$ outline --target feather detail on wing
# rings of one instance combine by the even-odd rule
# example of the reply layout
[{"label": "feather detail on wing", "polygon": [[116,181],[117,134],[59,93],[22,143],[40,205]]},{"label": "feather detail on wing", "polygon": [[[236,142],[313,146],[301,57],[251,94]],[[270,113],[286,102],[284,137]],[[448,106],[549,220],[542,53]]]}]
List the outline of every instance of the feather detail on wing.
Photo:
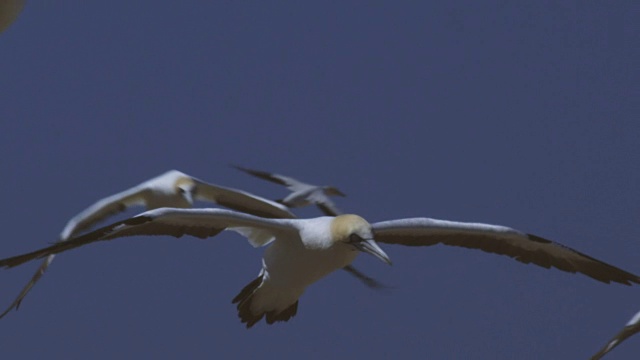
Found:
[{"label": "feather detail on wing", "polygon": [[125,211],[129,207],[137,205],[144,205],[145,197],[150,190],[138,186],[122,192],[109,196],[98,201],[75,216],[67,223],[60,236],[60,240],[65,240],[81,232],[90,228],[98,222],[109,216]]},{"label": "feather detail on wing", "polygon": [[297,191],[301,188],[309,187],[309,185],[302,182],[293,178],[282,175],[256,170],[246,168],[234,165],[231,165],[235,168],[246,173],[259,178],[278,184],[283,185],[293,191]]},{"label": "feather detail on wing", "polygon": [[325,215],[330,216],[337,216],[343,214],[328,197],[320,190],[316,190],[309,196],[308,200],[316,205]]},{"label": "feather detail on wing", "polygon": [[275,240],[275,236],[272,231],[270,231],[254,227],[233,227],[227,229],[238,233],[247,238],[250,244],[255,248],[268,245],[270,243]]},{"label": "feather detail on wing", "polygon": [[213,202],[228,208],[258,216],[270,218],[295,218],[295,216],[283,205],[267,199],[237,189],[227,188],[210,184],[198,179],[194,179],[197,185],[196,198],[202,200]]},{"label": "feather detail on wing", "polygon": [[[180,237],[185,234],[200,238],[211,237],[228,228],[255,228],[259,229],[258,233],[297,232],[296,228],[291,226],[288,222],[296,220],[282,219],[267,219],[233,211],[220,209],[191,209],[161,208],[148,211],[136,216],[110,225],[71,239],[30,253],[0,260],[0,267],[14,267],[28,261],[69,250],[95,242],[130,236],[147,235],[168,235],[176,237]],[[261,235],[255,242],[264,241],[265,235]]]},{"label": "feather detail on wing", "polygon": [[602,349],[591,358],[591,360],[597,360],[602,358],[606,354],[625,340],[631,336],[635,334],[640,332],[640,311],[632,317],[622,330],[615,335]]},{"label": "feather detail on wing", "polygon": [[622,270],[563,245],[534,235],[530,235],[507,227],[487,224],[455,222],[425,218],[415,218],[388,221],[372,224],[374,236],[377,242],[413,246],[427,246],[439,244],[477,249],[487,252],[509,256],[523,263],[532,263],[546,268],[555,267],[561,270],[573,273],[579,272],[604,283],[616,282],[627,285],[634,283],[640,283],[640,277]]}]

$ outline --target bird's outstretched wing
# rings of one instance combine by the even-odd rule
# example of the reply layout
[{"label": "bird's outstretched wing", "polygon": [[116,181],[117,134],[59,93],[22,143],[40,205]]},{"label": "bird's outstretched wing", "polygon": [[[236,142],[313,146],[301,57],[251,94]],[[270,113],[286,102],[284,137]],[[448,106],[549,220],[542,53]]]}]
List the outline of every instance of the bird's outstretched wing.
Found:
[{"label": "bird's outstretched wing", "polygon": [[[60,236],[60,241],[65,241],[76,234],[88,229],[105,218],[123,211],[132,206],[139,205],[144,205],[145,199],[149,192],[147,188],[139,185],[135,187],[102,199],[93,204],[67,222]],[[29,281],[10,305],[0,315],[0,319],[13,309],[17,309],[24,298],[44,274],[54,258],[54,254],[45,259]]]},{"label": "bird's outstretched wing", "polygon": [[342,269],[353,276],[360,281],[366,286],[373,289],[387,289],[388,287],[375,279],[366,275],[351,265],[347,265]]},{"label": "bird's outstretched wing", "polygon": [[[235,168],[249,174],[262,179],[286,186],[290,190],[294,193],[293,197],[297,199],[304,199],[306,204],[315,204],[326,216],[336,216],[342,213],[329,198],[328,194],[325,194],[324,187],[308,184],[287,176],[250,169],[234,165],[231,165]],[[331,189],[335,195],[345,196],[340,191],[332,187],[326,187]]]},{"label": "bird's outstretched wing", "polygon": [[344,213],[339,209],[337,207],[334,203],[328,196],[324,194],[320,188],[315,191],[311,192],[308,196],[308,200],[312,203],[316,205],[325,215],[330,216],[338,216]]},{"label": "bird's outstretched wing", "polygon": [[573,273],[578,272],[605,283],[615,282],[627,285],[634,283],[640,283],[640,277],[615,267],[565,246],[537,236],[524,233],[507,227],[477,223],[468,223],[448,221],[425,218],[413,218],[380,222],[372,224],[375,240],[381,243],[397,244],[411,246],[427,246],[439,244],[477,249],[487,252],[509,256],[523,263],[532,263],[545,268],[555,267],[561,270]]},{"label": "bird's outstretched wing", "polygon": [[631,336],[635,334],[640,332],[640,311],[633,316],[622,330],[618,333],[597,353],[590,360],[597,360],[602,358],[606,354],[625,340]]},{"label": "bird's outstretched wing", "polygon": [[235,165],[230,165],[237,169],[251,175],[271,182],[285,186],[292,191],[297,191],[301,189],[305,189],[312,186],[293,178],[278,174],[261,171],[247,168]]},{"label": "bird's outstretched wing", "polygon": [[198,200],[213,202],[228,208],[262,217],[273,218],[295,218],[295,215],[290,212],[286,206],[278,203],[249,193],[241,190],[229,188],[211,184],[194,178],[197,188],[195,196]]},{"label": "bird's outstretched wing", "polygon": [[63,241],[70,238],[79,233],[88,229],[108,217],[124,211],[130,207],[138,205],[141,206],[145,205],[146,198],[150,194],[150,190],[142,184],[99,200],[81,212],[68,221],[60,235],[60,239]]},{"label": "bird's outstretched wing", "polygon": [[[297,231],[295,227],[290,226],[291,219],[268,219],[224,209],[193,209],[161,208],[142,213],[133,217],[101,228],[86,234],[29,253],[0,260],[0,267],[11,268],[32,260],[63,252],[96,242],[110,240],[123,237],[145,235],[167,235],[177,237],[188,235],[200,238],[205,238],[213,236],[226,229],[235,230],[248,237],[253,245],[264,245],[279,233]],[[254,229],[249,234],[245,229]],[[264,235],[271,233],[271,237]]]},{"label": "bird's outstretched wing", "polygon": [[[146,205],[148,209],[160,206],[171,206],[171,202],[179,196],[172,197],[169,193],[164,199],[161,190],[159,194],[154,194],[152,188],[161,189],[166,188],[172,191],[178,181],[183,180],[194,183],[195,196],[200,200],[212,202],[236,210],[260,216],[275,218],[292,218],[296,217],[285,206],[269,200],[261,198],[243,191],[214,185],[192,177],[176,170],[172,170],[129,189],[102,199],[93,204],[71,219],[64,228],[60,236],[60,241],[65,241],[78,234],[88,230],[104,219],[125,210],[134,205]],[[0,319],[13,309],[17,309],[22,301],[44,274],[53,260],[55,256],[51,255],[45,259],[29,281],[6,310],[0,314]]]}]

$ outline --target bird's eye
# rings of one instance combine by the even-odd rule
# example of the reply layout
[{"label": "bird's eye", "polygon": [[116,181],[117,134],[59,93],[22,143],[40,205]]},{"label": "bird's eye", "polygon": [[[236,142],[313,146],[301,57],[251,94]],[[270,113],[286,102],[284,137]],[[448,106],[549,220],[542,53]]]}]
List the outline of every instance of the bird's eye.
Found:
[{"label": "bird's eye", "polygon": [[182,194],[186,193],[186,190],[184,188],[178,187],[178,191]]},{"label": "bird's eye", "polygon": [[356,234],[355,233],[350,235],[349,240],[350,243],[355,243],[362,242],[364,239]]}]

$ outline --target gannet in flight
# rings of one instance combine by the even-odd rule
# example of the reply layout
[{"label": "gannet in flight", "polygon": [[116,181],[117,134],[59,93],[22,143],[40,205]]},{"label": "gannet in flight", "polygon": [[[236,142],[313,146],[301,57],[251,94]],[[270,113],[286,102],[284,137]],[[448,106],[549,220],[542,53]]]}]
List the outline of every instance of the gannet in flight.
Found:
[{"label": "gannet in flight", "polygon": [[547,268],[553,267],[572,273],[578,272],[605,283],[615,282],[627,285],[640,282],[639,277],[557,243],[503,226],[448,221],[425,218],[400,219],[370,224],[358,215],[345,215],[304,219],[267,219],[223,209],[186,209],[162,208],[149,211],[78,237],[26,254],[0,260],[0,267],[10,268],[28,261],[76,248],[93,242],[137,235],[168,235],[179,237],[185,234],[201,238],[214,236],[224,230],[236,231],[247,238],[254,247],[269,245],[264,252],[261,269],[257,278],[244,287],[232,302],[236,303],[240,319],[249,328],[264,317],[269,325],[278,321],[287,321],[296,314],[299,298],[308,286],[326,275],[351,263],[359,252],[366,252],[389,264],[391,260],[375,242],[413,246],[428,246],[438,244],[466,247],[508,256],[524,263],[531,263]]},{"label": "gannet in flight", "polygon": [[640,333],[640,311],[633,316],[621,331],[617,334],[596,354],[590,360],[597,360],[602,358],[602,357],[629,337],[637,333]]},{"label": "gannet in flight", "polygon": [[[331,186],[320,186],[304,183],[293,178],[277,174],[268,173],[263,171],[254,170],[234,165],[230,165],[235,168],[249,174],[278,184],[285,185],[292,193],[283,199],[275,201],[291,208],[312,205],[316,205],[325,215],[332,216],[342,215],[344,213],[338,209],[329,197],[330,195],[347,196],[336,188]],[[374,289],[387,288],[383,284],[361,272],[354,267],[350,265],[343,269],[363,282],[367,286]]]},{"label": "gannet in flight", "polygon": [[[59,241],[64,241],[92,227],[98,222],[110,216],[123,211],[132,206],[145,206],[148,210],[163,207],[186,208],[192,207],[194,200],[207,201],[240,211],[264,217],[289,218],[295,217],[285,206],[240,190],[214,185],[195,178],[176,170],[172,170],[136,186],[98,201],[74,217],[68,222],[60,235]],[[41,277],[54,259],[54,254],[46,258],[28,283],[13,302],[0,316],[1,318],[14,308],[18,308],[22,300]],[[362,281],[366,283],[367,277],[363,275]]]},{"label": "gannet in flight", "polygon": [[6,29],[13,23],[20,13],[24,6],[25,2],[24,0],[0,0],[0,33]]},{"label": "gannet in flight", "polygon": [[286,186],[292,192],[283,199],[276,201],[291,208],[307,206],[308,205],[316,205],[325,215],[332,216],[336,216],[342,213],[328,196],[340,196],[344,197],[347,196],[335,187],[331,186],[321,186],[308,184],[293,178],[281,175],[246,168],[234,165],[231,165],[235,168],[249,174],[262,179]]}]

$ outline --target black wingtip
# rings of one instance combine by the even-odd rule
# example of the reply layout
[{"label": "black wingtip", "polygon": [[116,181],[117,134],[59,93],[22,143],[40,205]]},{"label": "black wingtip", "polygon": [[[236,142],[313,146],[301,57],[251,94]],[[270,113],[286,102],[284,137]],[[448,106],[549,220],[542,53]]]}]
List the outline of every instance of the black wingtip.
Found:
[{"label": "black wingtip", "polygon": [[247,170],[243,167],[232,163],[229,163],[228,166],[232,168],[234,168],[241,171],[245,171]]},{"label": "black wingtip", "polygon": [[359,280],[366,286],[371,289],[380,290],[393,289],[390,287],[363,273],[351,265],[347,265],[342,269]]},{"label": "black wingtip", "polygon": [[[589,262],[571,264],[572,267],[565,267],[549,263],[547,268],[552,266],[564,271],[573,272],[579,272],[598,281],[608,284],[613,283],[617,283],[628,286],[635,284],[640,284],[640,277],[636,275],[585,254],[565,245],[531,234],[527,234],[528,238],[533,241],[546,244],[552,244],[569,250],[579,255]],[[537,265],[545,266],[540,264]]]},{"label": "black wingtip", "polygon": [[279,312],[272,311],[265,313],[266,317],[266,322],[270,325],[280,321],[285,322],[289,320],[297,314],[298,302],[297,300],[296,302],[283,311]]}]

